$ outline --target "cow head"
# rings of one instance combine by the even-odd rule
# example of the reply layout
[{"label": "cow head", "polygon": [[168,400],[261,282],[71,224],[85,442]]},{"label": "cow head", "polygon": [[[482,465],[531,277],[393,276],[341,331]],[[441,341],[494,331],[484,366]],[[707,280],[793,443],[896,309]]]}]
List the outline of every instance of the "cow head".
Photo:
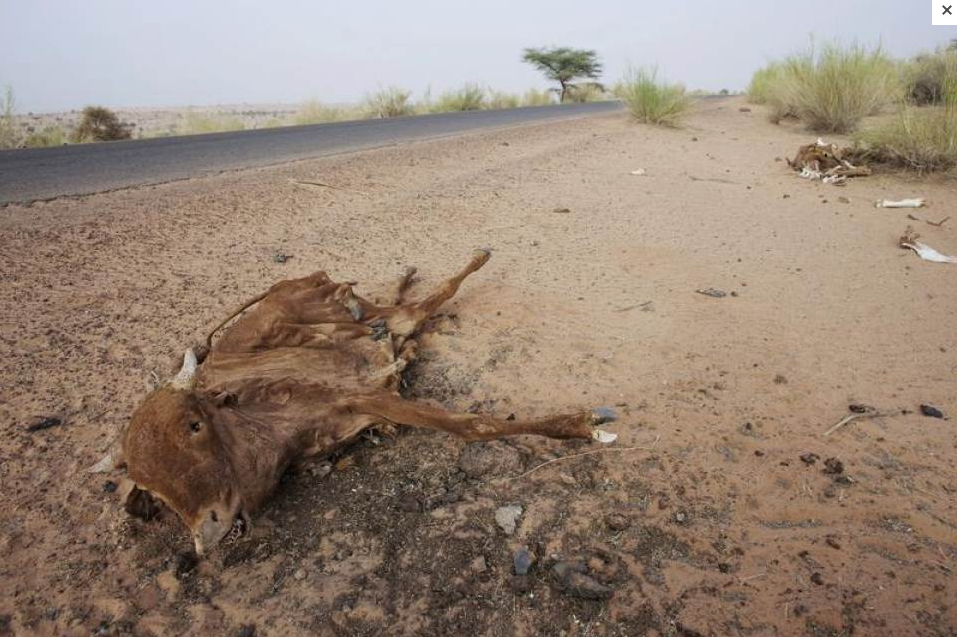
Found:
[{"label": "cow head", "polygon": [[152,392],[136,409],[121,438],[122,459],[137,489],[157,498],[178,514],[190,529],[197,554],[202,555],[217,544],[231,531],[241,534],[249,527],[249,518],[242,509],[241,496],[237,488],[232,465],[215,423],[215,404],[193,391],[198,360],[190,349],[185,355],[182,369],[173,380]]}]

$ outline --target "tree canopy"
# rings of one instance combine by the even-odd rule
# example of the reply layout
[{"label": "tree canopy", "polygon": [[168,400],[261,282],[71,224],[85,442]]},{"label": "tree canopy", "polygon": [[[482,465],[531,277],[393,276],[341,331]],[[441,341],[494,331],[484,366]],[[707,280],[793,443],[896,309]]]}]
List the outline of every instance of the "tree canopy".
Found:
[{"label": "tree canopy", "polygon": [[525,48],[523,55],[523,61],[531,64],[541,71],[548,79],[558,82],[560,86],[560,101],[564,101],[570,84],[576,78],[597,79],[602,70],[602,66],[597,57],[597,53],[593,50],[564,47],[553,47],[549,48]]}]

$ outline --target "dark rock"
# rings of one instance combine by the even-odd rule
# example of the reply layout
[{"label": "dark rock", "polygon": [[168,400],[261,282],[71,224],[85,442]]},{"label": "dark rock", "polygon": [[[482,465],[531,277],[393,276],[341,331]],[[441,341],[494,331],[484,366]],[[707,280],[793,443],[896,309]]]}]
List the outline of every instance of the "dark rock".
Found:
[{"label": "dark rock", "polygon": [[851,403],[853,404],[848,405],[848,409],[853,413],[867,413],[873,411],[875,411],[873,407],[863,404]]},{"label": "dark rock", "polygon": [[237,637],[255,637],[256,633],[255,625],[242,625],[237,634]]},{"label": "dark rock", "polygon": [[565,213],[569,213],[571,212],[569,208],[565,207],[558,207],[553,210],[554,213],[565,214]]},{"label": "dark rock", "polygon": [[819,457],[818,455],[810,452],[800,455],[800,460],[809,466],[815,464]]},{"label": "dark rock", "polygon": [[719,563],[718,565],[718,569],[721,573],[725,573],[726,574],[731,572],[731,565],[727,563]]},{"label": "dark rock", "polygon": [[823,585],[824,581],[823,576],[819,572],[815,572],[810,576],[811,582],[817,585]]},{"label": "dark rock", "polygon": [[823,473],[831,475],[838,475],[844,473],[844,464],[838,459],[833,457],[825,459]]},{"label": "dark rock", "polygon": [[62,425],[62,421],[59,417],[51,416],[50,417],[46,417],[33,424],[29,425],[26,430],[31,433]]},{"label": "dark rock", "polygon": [[587,567],[581,562],[562,561],[555,564],[552,569],[561,590],[568,595],[582,599],[595,600],[608,600],[615,594],[613,589],[597,581],[587,574]]},{"label": "dark rock", "polygon": [[835,538],[831,537],[827,537],[825,540],[826,544],[832,548],[839,550],[842,548]]},{"label": "dark rock", "polygon": [[522,576],[526,575],[534,561],[534,558],[526,547],[522,547],[515,552],[513,556],[514,575]]},{"label": "dark rock", "polygon": [[103,491],[107,493],[114,493],[117,489],[117,483],[111,480],[106,480],[103,485]]},{"label": "dark rock", "polygon": [[941,419],[945,418],[943,412],[935,407],[927,404],[920,404],[920,410],[923,416],[936,418]]},{"label": "dark rock", "polygon": [[715,298],[723,298],[727,296],[726,292],[710,287],[708,288],[697,289],[696,293],[708,296]]}]

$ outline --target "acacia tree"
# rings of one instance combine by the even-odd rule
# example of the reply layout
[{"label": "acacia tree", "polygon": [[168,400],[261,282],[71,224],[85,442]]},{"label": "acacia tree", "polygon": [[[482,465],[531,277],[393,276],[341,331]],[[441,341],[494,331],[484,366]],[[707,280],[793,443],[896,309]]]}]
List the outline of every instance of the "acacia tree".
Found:
[{"label": "acacia tree", "polygon": [[525,48],[523,55],[523,61],[531,64],[541,71],[548,79],[558,82],[560,86],[560,102],[564,102],[572,81],[577,78],[595,79],[601,74],[602,66],[594,50],[576,49],[565,47],[553,47],[551,48]]}]

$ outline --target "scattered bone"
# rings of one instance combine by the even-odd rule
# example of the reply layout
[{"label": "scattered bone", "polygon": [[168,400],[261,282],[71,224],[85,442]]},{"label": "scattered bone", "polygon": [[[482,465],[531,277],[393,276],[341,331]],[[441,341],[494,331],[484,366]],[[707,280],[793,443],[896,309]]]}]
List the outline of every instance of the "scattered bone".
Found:
[{"label": "scattered bone", "polygon": [[883,200],[876,202],[876,207],[881,208],[920,208],[925,206],[925,200],[922,198],[911,198],[897,201],[889,200]]},{"label": "scattered bone", "polygon": [[640,168],[630,172],[631,175],[638,176],[644,176],[647,174],[645,169],[644,168]]},{"label": "scattered bone", "polygon": [[913,250],[921,259],[938,263],[957,263],[957,257],[945,255],[916,240],[921,236],[909,225],[899,240],[898,244],[900,248]]},{"label": "scattered bone", "polygon": [[811,180],[819,180],[826,184],[833,185],[843,185],[848,177],[868,176],[872,174],[871,170],[864,166],[856,166],[849,160],[856,155],[853,149],[847,148],[842,149],[834,144],[828,144],[819,138],[814,144],[810,144],[800,147],[794,159],[786,159],[790,167],[799,172],[800,177]]}]

